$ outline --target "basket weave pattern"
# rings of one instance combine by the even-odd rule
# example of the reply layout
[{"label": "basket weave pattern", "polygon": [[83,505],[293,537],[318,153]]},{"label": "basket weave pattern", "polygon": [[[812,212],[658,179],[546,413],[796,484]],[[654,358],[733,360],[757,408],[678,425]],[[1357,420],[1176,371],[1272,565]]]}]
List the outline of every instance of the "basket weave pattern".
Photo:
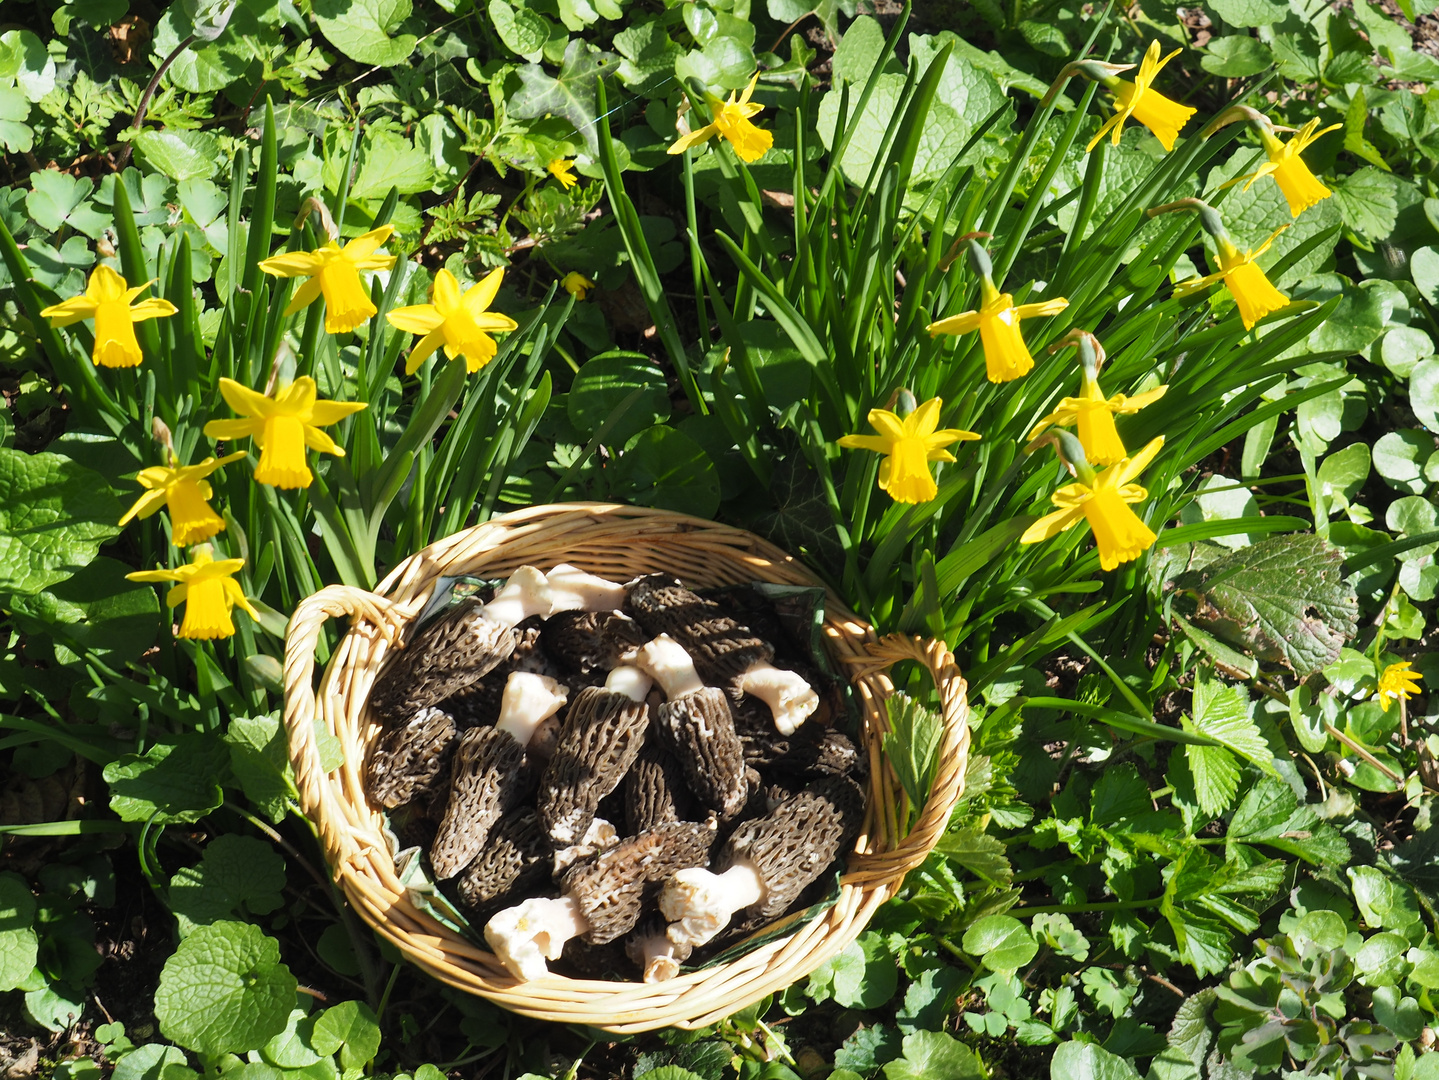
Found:
[{"label": "basket weave pattern", "polygon": [[[860,745],[870,762],[868,812],[834,905],[816,918],[732,961],[651,984],[551,977],[518,983],[493,955],[441,924],[408,901],[383,834],[384,816],[366,797],[361,777],[366,751],[381,730],[365,704],[375,677],[409,621],[419,615],[439,576],[506,577],[523,564],[547,568],[563,561],[619,582],[647,573],[668,572],[699,588],[759,581],[806,586],[821,584],[797,560],[750,533],[672,512],[601,504],[560,504],[516,512],[446,538],[403,562],[372,593],[344,586],[329,586],[299,604],[286,631],[285,720],[302,809],[315,826],[333,874],[354,909],[409,959],[437,979],[523,1015],[632,1033],[668,1026],[701,1028],[801,978],[848,945],[939,840],[962,789],[970,742],[965,684],[944,644],[894,636],[880,640],[831,593],[826,601],[825,636],[828,652],[851,673],[865,715]],[[907,816],[904,793],[880,755],[886,719],[882,701],[893,689],[885,671],[898,660],[916,660],[929,670],[940,693],[944,731],[933,789],[912,830],[900,837],[897,824]],[[351,626],[315,688],[315,648],[326,620],[348,616]],[[345,763],[331,774],[322,771],[314,725],[324,725],[343,745]]]}]

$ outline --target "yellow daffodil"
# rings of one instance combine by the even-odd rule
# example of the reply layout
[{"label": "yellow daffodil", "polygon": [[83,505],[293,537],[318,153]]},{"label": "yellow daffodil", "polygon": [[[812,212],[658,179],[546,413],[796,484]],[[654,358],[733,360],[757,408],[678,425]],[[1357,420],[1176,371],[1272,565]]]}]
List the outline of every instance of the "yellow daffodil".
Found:
[{"label": "yellow daffodil", "polygon": [[236,632],[230,612],[236,604],[255,619],[259,617],[232,576],[244,566],[244,558],[214,560],[210,544],[201,544],[194,549],[191,563],[173,570],[140,571],[125,575],[128,580],[140,582],[177,582],[166,596],[167,606],[172,609],[185,602],[186,608],[179,636],[188,639],[212,639],[232,636]]},{"label": "yellow daffodil", "polygon": [[1106,399],[1095,376],[1086,371],[1082,377],[1081,396],[1063,398],[1057,409],[1041,420],[1028,435],[1032,441],[1050,426],[1076,427],[1079,440],[1089,462],[1097,466],[1111,465],[1125,458],[1127,453],[1115,427],[1114,416],[1132,414],[1161,398],[1167,392],[1167,384],[1132,397],[1120,393]]},{"label": "yellow daffodil", "polygon": [[1273,286],[1255,260],[1267,250],[1286,226],[1281,226],[1259,248],[1243,254],[1224,236],[1215,237],[1220,270],[1205,276],[1178,283],[1175,288],[1175,297],[1188,296],[1222,280],[1236,301],[1245,330],[1249,330],[1263,317],[1286,306],[1290,299]]},{"label": "yellow daffodil", "polygon": [[674,155],[718,135],[730,143],[737,155],[748,164],[755,161],[770,149],[774,139],[771,133],[752,124],[749,119],[761,111],[763,106],[750,100],[756,86],[759,75],[757,71],[737,101],[732,90],[728,102],[709,95],[713,122],[683,136],[668,148],[668,153]]},{"label": "yellow daffodil", "polygon": [[939,461],[954,462],[954,456],[943,448],[957,441],[979,439],[981,435],[960,429],[936,430],[942,403],[940,398],[933,398],[920,405],[904,419],[888,409],[871,409],[867,419],[878,435],[846,435],[839,440],[839,445],[846,448],[871,450],[886,455],[879,472],[879,484],[896,502],[919,503],[934,499],[938,491],[928,463]]},{"label": "yellow daffodil", "polygon": [[518,324],[509,316],[488,310],[501,285],[504,270],[496,268],[461,295],[458,279],[446,269],[438,270],[434,281],[432,303],[405,307],[387,313],[388,322],[402,331],[425,335],[411,352],[406,363],[406,374],[414,374],[424,360],[443,345],[447,358],[465,357],[468,373],[477,372],[497,354],[497,345],[489,332],[514,331]]},{"label": "yellow daffodil", "polygon": [[1051,502],[1062,509],[1043,517],[1028,528],[1021,538],[1021,543],[1030,544],[1048,539],[1086,519],[1094,533],[1102,569],[1109,570],[1137,558],[1155,542],[1156,535],[1128,506],[1147,498],[1147,489],[1132,482],[1155,457],[1165,441],[1162,436],[1154,439],[1132,458],[1125,458],[1107,468],[1087,484],[1082,478],[1052,493]]},{"label": "yellow daffodil", "polygon": [[1171,151],[1180,131],[1197,110],[1175,102],[1150,88],[1155,76],[1181,50],[1176,50],[1161,59],[1159,41],[1151,42],[1133,83],[1114,76],[1105,81],[1114,95],[1115,114],[1106,121],[1086,147],[1086,152],[1092,151],[1108,132],[1114,146],[1119,144],[1125,118],[1132,117],[1150,130],[1167,151]]},{"label": "yellow daffodil", "polygon": [[343,457],[345,451],[320,429],[366,408],[367,404],[317,400],[317,387],[313,378],[304,375],[272,397],[260,394],[228,378],[220,378],[220,393],[235,412],[243,414],[244,419],[215,420],[205,424],[204,433],[210,438],[230,440],[251,436],[261,451],[260,461],[254,473],[255,481],[282,488],[307,488],[314,478],[306,462],[306,447]]},{"label": "yellow daffodil", "polygon": [[289,315],[304,308],[322,295],[325,301],[325,328],[331,335],[351,331],[378,312],[360,278],[360,270],[387,270],[395,264],[396,256],[375,253],[393,234],[393,226],[385,225],[357,237],[342,248],[334,240],[312,252],[288,252],[268,258],[257,264],[264,273],[283,278],[304,277],[310,279],[301,285],[283,313]]},{"label": "yellow daffodil", "polygon": [[1398,662],[1385,667],[1378,680],[1377,697],[1384,711],[1388,711],[1391,701],[1407,702],[1409,697],[1421,691],[1420,682],[1422,677],[1417,673],[1412,671],[1412,664],[1408,662]]},{"label": "yellow daffodil", "polygon": [[207,504],[213,492],[205,478],[218,468],[244,457],[243,450],[218,459],[208,457],[198,465],[184,466],[171,454],[171,466],[148,467],[137,475],[138,482],[149,490],[137,500],[120,520],[119,525],[123,527],[136,517],[148,518],[164,506],[169,510],[172,527],[172,541],[176,546],[185,547],[208,539],[225,529],[225,521]]},{"label": "yellow daffodil", "polygon": [[1066,298],[1058,298],[1039,303],[1014,306],[1012,294],[1001,293],[987,277],[981,279],[981,307],[929,324],[927,328],[932,337],[941,334],[963,334],[979,329],[989,382],[1007,382],[1025,375],[1033,368],[1034,362],[1021,334],[1019,323],[1025,318],[1051,316],[1064,310],[1069,305]]},{"label": "yellow daffodil", "polygon": [[167,300],[159,298],[146,299],[132,306],[132,302],[156,280],[131,288],[124,277],[106,265],[100,264],[92,271],[84,294],[45,308],[40,313],[54,328],[93,318],[95,325],[92,359],[96,365],[116,368],[138,366],[143,359],[134,328],[135,322],[174,315],[178,309]]},{"label": "yellow daffodil", "polygon": [[565,275],[561,283],[563,288],[578,301],[584,301],[588,292],[596,286],[594,282],[578,272],[572,271]]},{"label": "yellow daffodil", "polygon": [[1325,134],[1343,126],[1337,123],[1318,131],[1318,118],[1309,121],[1288,143],[1282,143],[1267,125],[1256,125],[1269,159],[1255,171],[1230,181],[1224,187],[1246,181],[1244,190],[1248,190],[1256,181],[1266,175],[1273,175],[1289,205],[1291,216],[1296,218],[1306,209],[1329,197],[1333,192],[1316,178],[1300,155],[1309,146]]},{"label": "yellow daffodil", "polygon": [[578,184],[578,179],[574,173],[575,161],[558,158],[549,162],[546,170],[568,190]]}]

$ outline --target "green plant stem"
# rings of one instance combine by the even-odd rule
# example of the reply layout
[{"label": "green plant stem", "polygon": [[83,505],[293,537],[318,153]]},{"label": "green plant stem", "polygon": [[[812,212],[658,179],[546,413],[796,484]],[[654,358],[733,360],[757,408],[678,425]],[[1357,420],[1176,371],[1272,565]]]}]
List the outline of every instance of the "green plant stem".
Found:
[{"label": "green plant stem", "polygon": [[1121,901],[1068,905],[1059,905],[1011,908],[1008,913],[1016,917],[1022,917],[1040,914],[1106,912],[1139,909],[1159,906],[1162,902],[1162,898],[1151,898],[1139,900]]}]

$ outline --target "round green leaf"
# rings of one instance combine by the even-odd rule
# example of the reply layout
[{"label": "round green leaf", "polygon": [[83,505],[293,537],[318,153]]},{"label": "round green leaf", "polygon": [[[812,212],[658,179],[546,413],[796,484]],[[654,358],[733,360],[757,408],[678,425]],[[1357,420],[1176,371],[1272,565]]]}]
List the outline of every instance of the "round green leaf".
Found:
[{"label": "round green leaf", "polygon": [[28,977],[35,966],[38,948],[38,939],[33,927],[36,904],[35,898],[25,880],[15,873],[0,873],[0,992],[14,990]]},{"label": "round green leaf", "polygon": [[1370,986],[1393,985],[1401,976],[1406,965],[1405,955],[1408,949],[1408,943],[1404,937],[1392,932],[1383,932],[1370,937],[1354,955],[1354,961],[1358,972]]},{"label": "round green leaf", "polygon": [[642,353],[612,352],[594,357],[583,366],[575,378],[568,396],[567,410],[571,423],[586,436],[592,436],[608,421],[613,421],[602,440],[606,445],[623,445],[636,435],[666,421],[670,415],[670,403],[665,377]]},{"label": "round green leaf", "polygon": [[1321,493],[1337,501],[1342,499],[1341,507],[1346,506],[1355,499],[1369,475],[1371,467],[1371,451],[1364,442],[1357,442],[1326,457],[1317,470]]},{"label": "round green leaf", "polygon": [[[1439,509],[1432,500],[1421,496],[1408,496],[1397,500],[1390,505],[1386,513],[1386,523],[1389,528],[1405,536],[1411,536],[1439,529]],[[1414,559],[1433,554],[1439,548],[1439,544],[1429,544],[1401,553],[1400,559]]]},{"label": "round green leaf", "polygon": [[1439,432],[1439,358],[1422,360],[1412,369],[1409,386],[1411,407],[1418,419],[1432,432]]},{"label": "round green leaf", "polygon": [[1355,353],[1364,349],[1383,332],[1393,311],[1394,297],[1388,282],[1365,282],[1357,286],[1345,282],[1342,287],[1341,298],[1330,317],[1309,335],[1309,347],[1316,352],[1334,351]]},{"label": "round green leaf", "polygon": [[298,983],[291,971],[279,960],[279,944],[256,926],[234,922],[222,922],[199,928],[185,938],[163,968],[155,1000],[155,1011],[162,1033],[173,1041],[202,1054],[243,1053],[258,1049],[285,1029]]},{"label": "round green leaf", "polygon": [[1309,911],[1299,920],[1298,933],[1317,944],[1322,948],[1331,949],[1340,948],[1344,943],[1348,931],[1343,919],[1337,912],[1326,910]]},{"label": "round green leaf", "polygon": [[488,11],[496,31],[508,49],[520,55],[530,57],[540,52],[550,35],[550,26],[543,16],[523,6],[516,9],[504,0],[489,0]]},{"label": "round green leaf", "polygon": [[1412,279],[1426,300],[1432,304],[1439,303],[1439,251],[1427,246],[1416,249],[1410,256],[1410,271]]},{"label": "round green leaf", "polygon": [[391,35],[412,12],[411,0],[316,0],[312,11],[323,36],[345,55],[363,64],[392,67],[403,63],[413,51],[418,39],[412,34]]},{"label": "round green leaf", "polygon": [[150,1043],[138,1047],[121,1058],[112,1075],[112,1080],[170,1080],[173,1070],[182,1070],[179,1076],[191,1076],[196,1075],[187,1066],[185,1053],[177,1047],[156,1043]]},{"label": "round green leaf", "polygon": [[897,988],[898,968],[895,958],[879,934],[867,931],[844,949],[833,961],[833,997],[842,1007],[867,1010],[876,1008],[890,999]]},{"label": "round green leaf", "polygon": [[1414,327],[1402,326],[1390,330],[1381,340],[1380,357],[1385,366],[1397,377],[1408,379],[1415,366],[1420,360],[1433,354],[1435,345],[1428,334]]},{"label": "round green leaf", "polygon": [[381,1034],[375,1014],[366,1003],[358,1001],[346,1001],[326,1010],[315,1023],[313,1045],[322,1053],[331,1054],[340,1049],[345,1068],[363,1067],[379,1052]]},{"label": "round green leaf", "polygon": [[703,450],[692,438],[677,430],[659,425],[642,432],[628,442],[622,454],[611,470],[612,494],[621,500],[708,518],[713,516],[719,505],[719,480],[715,467]]},{"label": "round green leaf", "polygon": [[1207,6],[1232,27],[1251,27],[1266,26],[1286,20],[1290,13],[1290,7],[1281,0],[1208,0]]},{"label": "round green leaf", "polygon": [[969,954],[981,957],[984,966],[996,971],[1012,972],[1032,960],[1038,951],[1038,945],[1022,922],[1010,916],[995,915],[982,918],[970,925],[962,940],[962,948]]},{"label": "round green leaf", "polygon": [[1424,465],[1434,452],[1434,441],[1432,437],[1418,430],[1402,429],[1388,432],[1376,441],[1373,448],[1373,464],[1376,471],[1392,487],[1415,494],[1422,492],[1425,486],[1422,477]]},{"label": "round green leaf", "polygon": [[1273,61],[1273,56],[1269,48],[1256,38],[1240,35],[1231,35],[1211,40],[1201,60],[1202,69],[1212,74],[1228,78],[1240,78],[1256,74],[1266,69]]}]

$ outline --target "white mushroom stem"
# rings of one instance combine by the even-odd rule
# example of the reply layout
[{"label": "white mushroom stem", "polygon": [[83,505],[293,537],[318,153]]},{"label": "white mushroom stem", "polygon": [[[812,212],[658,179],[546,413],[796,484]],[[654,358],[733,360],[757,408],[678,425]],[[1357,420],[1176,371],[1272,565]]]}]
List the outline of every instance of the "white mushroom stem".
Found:
[{"label": "white mushroom stem", "polygon": [[522,566],[516,570],[488,604],[484,605],[481,613],[484,618],[508,628],[531,616],[548,616],[553,606],[554,596],[544,573],[531,566]]},{"label": "white mushroom stem", "polygon": [[772,711],[776,728],[781,735],[791,736],[819,706],[819,697],[809,684],[796,672],[778,668],[761,660],[741,675],[738,684],[740,691],[762,699]]},{"label": "white mushroom stem", "polygon": [[664,633],[620,657],[624,663],[636,666],[655,679],[660,685],[669,699],[673,700],[701,690],[704,686],[687,651],[677,641]]},{"label": "white mushroom stem", "polygon": [[[575,862],[597,852],[606,850],[617,845],[620,839],[618,832],[613,824],[601,818],[595,817],[585,833],[579,840],[555,851],[553,874],[557,876]],[[566,829],[567,834],[572,834],[573,829]],[[558,836],[554,838],[563,842]]]},{"label": "white mushroom stem", "polygon": [[559,564],[545,575],[552,592],[553,602],[550,613],[570,610],[613,611],[622,607],[626,593],[625,586],[588,573],[568,564]]},{"label": "white mushroom stem", "polygon": [[497,913],[485,926],[484,936],[497,957],[516,978],[525,981],[541,978],[549,974],[547,960],[559,959],[566,941],[589,931],[589,925],[576,901],[567,895],[557,898],[533,898]]},{"label": "white mushroom stem", "polygon": [[549,677],[532,673],[516,671],[509,675],[503,692],[500,713],[496,728],[509,734],[522,746],[528,746],[541,724],[556,713],[567,701],[568,687]]},{"label": "white mushroom stem", "polygon": [[636,702],[644,702],[655,681],[638,667],[622,665],[611,669],[606,678],[604,688],[610,691],[623,694]]},{"label": "white mushroom stem", "polygon": [[681,960],[677,953],[681,950],[663,934],[656,934],[645,939],[638,945],[636,961],[643,967],[643,981],[647,983],[666,981],[678,974],[681,966]]},{"label": "white mushroom stem", "polygon": [[691,868],[678,871],[667,881],[659,898],[659,908],[668,922],[667,935],[675,945],[697,947],[708,942],[729,924],[733,913],[763,900],[768,890],[755,864],[740,858],[729,870],[717,875],[701,868]]}]

